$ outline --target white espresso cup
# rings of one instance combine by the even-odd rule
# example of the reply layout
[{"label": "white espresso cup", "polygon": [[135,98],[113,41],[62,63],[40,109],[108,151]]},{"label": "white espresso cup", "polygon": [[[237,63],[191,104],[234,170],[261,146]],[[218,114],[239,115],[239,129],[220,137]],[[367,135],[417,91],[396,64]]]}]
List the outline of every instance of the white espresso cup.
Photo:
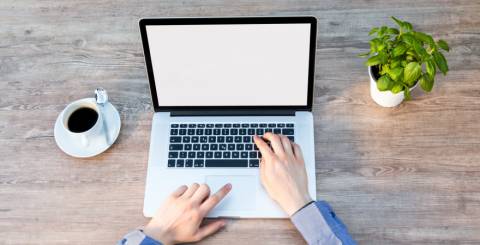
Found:
[{"label": "white espresso cup", "polygon": [[[71,103],[65,108],[62,119],[62,125],[69,138],[73,141],[79,142],[83,147],[88,147],[91,142],[97,138],[100,137],[104,139],[106,138],[106,132],[103,127],[103,117],[100,109],[98,105],[94,99],[81,99]],[[90,128],[85,131],[81,132],[76,132],[72,131],[69,127],[69,120],[75,119],[71,117],[73,113],[82,108],[89,108],[93,110],[97,113],[97,119],[95,123]]]}]

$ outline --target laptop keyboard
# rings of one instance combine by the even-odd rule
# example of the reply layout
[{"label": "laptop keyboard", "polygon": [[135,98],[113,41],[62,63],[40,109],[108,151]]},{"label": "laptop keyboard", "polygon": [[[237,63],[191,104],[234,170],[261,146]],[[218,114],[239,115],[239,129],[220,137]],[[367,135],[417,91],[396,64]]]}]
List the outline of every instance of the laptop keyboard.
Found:
[{"label": "laptop keyboard", "polygon": [[195,168],[218,167],[258,168],[261,154],[253,141],[253,135],[261,136],[267,132],[286,135],[292,141],[294,141],[294,123],[243,123],[239,124],[225,123],[206,124],[202,123],[191,123],[187,124],[179,123],[170,124],[170,140],[168,156],[168,168]]}]

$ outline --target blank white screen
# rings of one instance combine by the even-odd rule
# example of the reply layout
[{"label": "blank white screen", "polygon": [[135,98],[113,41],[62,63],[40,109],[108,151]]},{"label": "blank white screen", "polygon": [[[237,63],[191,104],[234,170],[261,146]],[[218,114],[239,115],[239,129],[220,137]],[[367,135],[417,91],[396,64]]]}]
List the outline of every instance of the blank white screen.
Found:
[{"label": "blank white screen", "polygon": [[310,38],[310,24],[236,24],[232,25],[150,25],[146,27],[158,101],[159,106],[232,106],[307,105],[309,52]]}]

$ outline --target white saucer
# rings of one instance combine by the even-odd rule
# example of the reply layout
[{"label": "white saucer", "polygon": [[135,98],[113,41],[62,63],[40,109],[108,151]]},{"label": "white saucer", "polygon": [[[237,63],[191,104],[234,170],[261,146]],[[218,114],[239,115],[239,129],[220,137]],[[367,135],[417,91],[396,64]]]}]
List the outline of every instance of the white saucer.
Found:
[{"label": "white saucer", "polygon": [[[67,154],[74,157],[83,158],[92,157],[97,155],[103,152],[109,148],[116,140],[119,134],[121,126],[121,122],[119,113],[115,107],[109,102],[105,106],[104,111],[104,117],[105,123],[108,127],[108,131],[109,139],[111,139],[112,144],[107,144],[105,137],[96,137],[89,141],[88,146],[84,146],[79,142],[70,138],[62,124],[62,119],[64,111],[61,112],[56,121],[54,130],[54,134],[55,140],[59,148]],[[84,100],[90,100],[95,102],[95,99],[91,98],[81,99]]]}]

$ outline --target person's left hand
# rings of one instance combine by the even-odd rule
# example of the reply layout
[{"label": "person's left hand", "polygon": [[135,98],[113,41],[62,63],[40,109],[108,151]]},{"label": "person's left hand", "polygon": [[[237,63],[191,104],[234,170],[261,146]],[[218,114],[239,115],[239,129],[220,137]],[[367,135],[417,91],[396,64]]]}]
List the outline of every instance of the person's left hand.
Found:
[{"label": "person's left hand", "polygon": [[150,222],[145,226],[144,231],[145,234],[159,241],[165,245],[170,245],[179,243],[194,242],[198,241],[216,232],[226,224],[226,220],[218,220],[203,226],[200,226],[204,217],[228,194],[232,187],[231,184],[227,184],[214,194],[210,196],[210,188],[205,184],[200,184],[195,183],[188,187],[184,185],[179,187],[176,191],[172,193],[166,201],[158,210]]}]

